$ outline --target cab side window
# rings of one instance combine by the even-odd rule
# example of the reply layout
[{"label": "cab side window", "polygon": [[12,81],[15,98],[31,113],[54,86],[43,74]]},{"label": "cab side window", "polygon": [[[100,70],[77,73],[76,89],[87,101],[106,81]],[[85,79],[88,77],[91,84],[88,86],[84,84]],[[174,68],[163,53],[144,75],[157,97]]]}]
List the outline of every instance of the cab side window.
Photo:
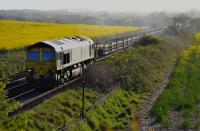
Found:
[{"label": "cab side window", "polygon": [[64,54],[63,57],[63,64],[66,64],[66,56],[68,55]]},{"label": "cab side window", "polygon": [[91,51],[92,49],[90,44],[89,49],[89,54],[91,57]]},{"label": "cab side window", "polygon": [[67,53],[67,58],[66,62],[69,63],[70,63],[70,53]]},{"label": "cab side window", "polygon": [[70,53],[67,53],[63,55],[63,64],[71,63],[70,62]]}]

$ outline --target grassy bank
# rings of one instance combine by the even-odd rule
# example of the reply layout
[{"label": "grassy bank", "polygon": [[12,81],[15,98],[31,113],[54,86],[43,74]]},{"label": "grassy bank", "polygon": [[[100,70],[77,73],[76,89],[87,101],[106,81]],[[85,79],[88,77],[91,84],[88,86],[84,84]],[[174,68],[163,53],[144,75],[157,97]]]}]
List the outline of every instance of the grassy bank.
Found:
[{"label": "grassy bank", "polygon": [[[44,130],[48,131],[54,129],[66,120],[68,120],[79,113],[81,109],[81,105],[82,91],[78,84],[73,86],[65,91],[65,92],[47,101],[46,101],[33,110],[15,117],[7,117],[7,113],[15,109],[20,105],[15,102],[11,102],[13,103],[6,102],[6,94],[3,93],[3,87],[1,83],[0,84],[0,99],[1,97],[0,104],[1,105],[0,112],[0,128],[2,131],[7,130],[11,131],[26,130]],[[94,90],[87,88],[86,87],[85,94],[86,99],[85,101],[85,105],[87,108],[89,104],[90,105],[92,101],[99,93]]]},{"label": "grassy bank", "polygon": [[198,107],[200,103],[200,90],[199,86],[200,80],[200,72],[199,68],[200,64],[200,44],[192,45],[180,55],[180,60],[170,81],[168,87],[160,97],[158,101],[155,104],[152,111],[155,116],[156,116],[157,120],[162,122],[165,126],[169,126],[174,122],[169,119],[170,111],[174,111],[178,113],[180,117],[183,117],[183,121],[181,123],[180,128],[196,128],[198,131],[200,128],[200,116],[199,107]]},{"label": "grassy bank", "polygon": [[7,77],[22,71],[25,69],[25,61],[26,57],[25,53],[26,54],[24,49],[19,49],[17,50],[10,50],[5,52],[7,53],[0,53],[0,81],[6,78]]},{"label": "grassy bank", "polygon": [[103,130],[105,129],[110,130],[108,129],[117,130],[121,130],[130,129],[131,125],[130,120],[132,120],[134,116],[134,115],[140,108],[143,102],[146,97],[146,93],[144,92],[136,92],[132,90],[133,91],[130,90],[128,91],[122,88],[119,88],[104,102],[97,104],[96,107],[91,110],[91,112],[87,113],[86,116],[87,122],[84,123],[73,129],[78,131],[80,130],[84,131]]},{"label": "grassy bank", "polygon": [[0,49],[3,48],[10,49],[17,48],[21,48],[28,45],[33,44],[39,41],[48,40],[66,37],[72,36],[83,35],[92,38],[117,34],[138,30],[143,28],[136,27],[132,27],[114,26],[104,26],[94,25],[74,24],[56,24],[50,23],[30,22],[13,21],[5,20],[0,20]]},{"label": "grassy bank", "polygon": [[[27,130],[35,129],[36,130],[50,130],[55,129],[66,120],[67,124],[69,122],[71,125],[70,121],[74,116],[78,115],[78,118],[81,110],[82,102],[82,89],[77,85],[67,90],[63,93],[56,96],[51,99],[46,101],[42,104],[37,107],[32,111],[27,113],[28,117],[29,115],[29,120],[28,125],[24,128]],[[90,88],[86,88],[85,93],[85,106],[86,108],[89,107],[89,106],[96,96],[100,93]]]}]

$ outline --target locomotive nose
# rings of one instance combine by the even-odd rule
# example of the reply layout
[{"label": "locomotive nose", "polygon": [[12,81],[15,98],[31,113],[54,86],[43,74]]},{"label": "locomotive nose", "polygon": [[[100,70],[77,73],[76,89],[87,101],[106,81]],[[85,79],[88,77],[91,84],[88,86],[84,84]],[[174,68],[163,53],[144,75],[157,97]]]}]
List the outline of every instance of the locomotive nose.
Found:
[{"label": "locomotive nose", "polygon": [[42,77],[46,76],[44,75],[48,73],[47,68],[45,65],[41,65],[37,67],[39,68],[36,69],[36,73],[39,77],[40,79],[40,76],[44,76]]}]

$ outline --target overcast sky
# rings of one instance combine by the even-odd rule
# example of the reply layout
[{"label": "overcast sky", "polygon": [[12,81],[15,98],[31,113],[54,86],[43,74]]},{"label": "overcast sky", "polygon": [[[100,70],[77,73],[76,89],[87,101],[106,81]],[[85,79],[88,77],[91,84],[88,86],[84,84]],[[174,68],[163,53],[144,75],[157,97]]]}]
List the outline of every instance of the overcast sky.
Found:
[{"label": "overcast sky", "polygon": [[70,10],[73,9],[77,9],[82,10],[82,9],[98,11],[109,11],[130,12],[134,11],[139,12],[160,11],[180,12],[192,10],[190,9],[200,9],[200,0],[0,0],[0,9],[30,9],[49,10],[66,9]]}]

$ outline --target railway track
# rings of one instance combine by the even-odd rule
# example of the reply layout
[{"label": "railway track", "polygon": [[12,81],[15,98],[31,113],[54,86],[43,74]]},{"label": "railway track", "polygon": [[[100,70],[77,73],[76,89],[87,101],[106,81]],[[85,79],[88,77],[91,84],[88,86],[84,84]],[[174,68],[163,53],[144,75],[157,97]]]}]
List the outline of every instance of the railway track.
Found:
[{"label": "railway track", "polygon": [[5,89],[9,98],[9,100],[17,99],[18,98],[31,91],[27,88],[26,88],[28,84],[27,80],[26,82],[26,77],[22,77],[24,78],[20,78],[16,80],[14,80],[11,82],[6,84],[6,88]]},{"label": "railway track", "polygon": [[22,113],[31,109],[41,103],[45,100],[50,98],[57,94],[62,92],[67,89],[68,86],[73,83],[79,80],[82,77],[78,77],[76,78],[72,79],[74,80],[69,81],[63,85],[60,86],[50,90],[46,91],[37,91],[39,90],[32,89],[28,91],[23,94],[20,94],[22,95],[18,97],[18,100],[21,102],[22,106],[22,107],[18,109],[13,112],[10,113],[9,116],[13,116],[18,114],[21,113]]},{"label": "railway track", "polygon": [[[6,90],[8,93],[9,101],[14,100],[20,101],[22,103],[22,107],[13,112],[12,112],[8,115],[12,116],[23,112],[31,109],[37,105],[41,103],[45,100],[50,98],[54,95],[58,93],[63,92],[67,87],[69,85],[79,80],[82,77],[78,77],[67,82],[65,84],[50,90],[46,91],[39,91],[35,89],[33,89],[29,86],[27,80],[26,82],[26,77],[20,77],[22,78],[17,77],[15,77],[19,79],[16,79],[6,85]],[[112,53],[113,54],[108,54],[104,56],[98,58],[96,61],[97,62],[101,61],[113,55],[121,52],[128,49],[133,48],[135,47],[133,46],[129,46],[123,49]],[[163,29],[159,30],[158,30],[146,33],[145,36],[146,34],[151,35],[156,35],[162,33]],[[137,34],[137,36],[136,36],[131,37],[135,39],[135,41],[145,35],[142,32],[141,34]],[[97,100],[94,101],[93,105],[95,105],[96,102],[95,101],[99,101]],[[98,99],[99,99],[102,97],[100,96]],[[88,111],[91,109],[87,109]],[[110,41],[109,43],[111,43]]]}]

